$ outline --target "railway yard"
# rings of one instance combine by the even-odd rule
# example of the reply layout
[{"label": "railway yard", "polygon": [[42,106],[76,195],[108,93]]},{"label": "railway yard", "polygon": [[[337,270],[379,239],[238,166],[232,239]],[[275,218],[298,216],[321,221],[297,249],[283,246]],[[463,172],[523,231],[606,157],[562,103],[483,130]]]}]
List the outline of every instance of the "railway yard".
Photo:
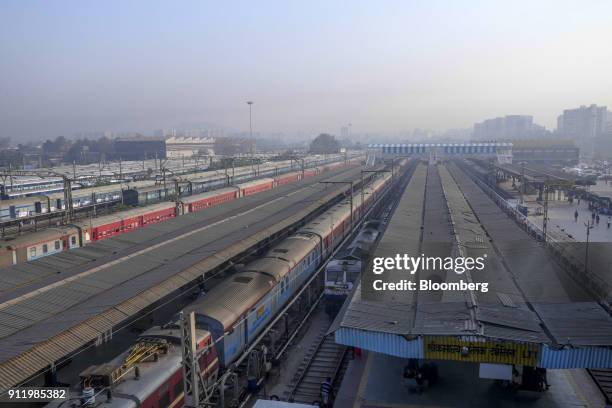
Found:
[{"label": "railway yard", "polygon": [[[149,212],[172,208],[173,216],[162,216],[66,251],[4,267],[0,271],[0,396],[17,387],[66,387],[69,399],[41,402],[32,406],[142,407],[161,408],[181,406],[249,407],[259,398],[320,406],[322,385],[329,380],[331,407],[525,406],[534,407],[601,407],[612,400],[612,317],[609,312],[612,289],[610,237],[603,219],[591,242],[585,242],[574,219],[574,210],[586,221],[592,212],[585,195],[581,204],[568,176],[546,169],[462,159],[437,160],[401,157],[368,167],[356,159],[309,174],[287,171],[284,176],[261,177],[140,209]],[[372,273],[373,259],[391,259],[400,254],[426,259],[454,260],[453,266],[443,263],[421,264],[410,273],[398,267],[386,267],[382,273]],[[413,289],[377,290],[377,279],[388,283],[415,282]],[[459,269],[476,259],[485,267]]]},{"label": "railway yard", "polygon": [[355,162],[360,159],[336,156],[321,158],[314,156],[297,163],[293,160],[266,163],[183,175],[178,179],[157,181],[152,180],[118,183],[99,187],[87,188],[48,194],[36,194],[18,199],[0,200],[0,228],[2,235],[0,242],[0,267],[33,260],[86,245],[90,243],[128,232],[175,217],[194,212],[229,201],[290,183]]}]

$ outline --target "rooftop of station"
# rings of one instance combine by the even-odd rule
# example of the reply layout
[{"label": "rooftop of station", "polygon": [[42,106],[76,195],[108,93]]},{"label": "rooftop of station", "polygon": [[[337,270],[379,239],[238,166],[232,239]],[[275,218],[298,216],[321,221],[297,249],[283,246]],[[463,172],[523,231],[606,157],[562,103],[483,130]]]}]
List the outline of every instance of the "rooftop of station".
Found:
[{"label": "rooftop of station", "polygon": [[[436,257],[467,255],[472,256],[488,255],[486,269],[472,273],[472,280],[489,282],[488,292],[471,295],[463,291],[375,291],[372,286],[373,280],[382,278],[386,283],[412,278],[405,271],[391,270],[377,278],[367,267],[350,301],[346,303],[330,329],[338,343],[404,358],[426,358],[527,365],[549,368],[579,368],[605,366],[612,361],[612,317],[593,296],[552,261],[551,254],[501,211],[491,199],[457,166],[421,165],[416,169],[372,258],[392,257],[396,254],[423,254]],[[415,278],[450,283],[471,278],[451,271],[437,270],[416,273]]]}]

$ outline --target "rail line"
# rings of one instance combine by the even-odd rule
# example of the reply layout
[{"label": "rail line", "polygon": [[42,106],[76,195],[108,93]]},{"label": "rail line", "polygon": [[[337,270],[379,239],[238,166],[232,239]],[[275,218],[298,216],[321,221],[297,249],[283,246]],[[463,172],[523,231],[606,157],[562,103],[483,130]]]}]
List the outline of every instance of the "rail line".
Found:
[{"label": "rail line", "polygon": [[[29,366],[27,370],[12,371],[10,372],[7,370],[2,373],[0,369],[0,378],[2,385],[7,384],[13,384],[20,383],[37,374],[40,371],[34,371],[35,368],[39,370],[45,369],[43,365],[49,360],[53,358],[57,361],[64,358],[68,354],[62,354],[58,351],[56,354],[47,356],[47,359],[41,359],[36,362],[36,365]],[[306,191],[302,191],[302,194],[296,197],[296,193],[292,195],[291,199],[298,202],[297,207],[303,212],[308,211],[316,205],[321,209],[320,205],[317,202],[321,199],[318,197],[332,197],[330,196],[339,197],[341,194],[341,189],[335,189],[331,192],[332,189],[319,188],[315,188],[316,193],[315,197],[306,200],[298,201],[299,198],[306,194]],[[282,226],[284,232],[281,234],[277,233],[270,235],[270,233],[264,241],[268,243],[286,233],[294,229],[299,224],[289,224],[302,213],[294,214],[289,214],[289,216],[284,216],[283,212],[267,215],[266,221],[269,225],[277,220],[281,220],[278,225]],[[34,333],[35,328],[31,325],[23,329],[24,333],[26,330],[28,334],[33,333],[43,339],[46,335],[46,339],[41,343],[37,343],[33,348],[44,346],[44,345],[53,343],[59,335],[63,335],[61,330],[68,325],[65,322],[62,327],[61,323],[55,326],[45,334],[39,333],[41,334]],[[192,225],[191,228],[186,228],[181,231],[167,233],[167,231],[162,229],[159,231],[162,235],[152,238],[154,239],[149,239],[148,244],[151,245],[165,241],[178,235],[182,235],[186,232],[185,229],[188,231],[202,227],[204,223],[198,224]],[[169,279],[177,280],[182,279],[183,275],[193,274],[197,273],[198,276],[201,276],[201,271],[192,266],[192,256],[188,259],[184,260],[179,260],[177,264],[183,271],[178,275],[174,275]],[[102,301],[107,302],[109,292],[120,293],[116,291],[123,291],[123,289],[113,287],[95,296],[90,296],[81,303],[82,304],[88,305],[95,301],[99,298]],[[235,229],[230,231],[228,234],[243,235],[246,233],[259,234],[260,237],[263,233],[262,228],[265,228],[265,225],[258,225],[262,222],[258,224],[254,224],[252,228],[254,232],[245,231],[245,226],[237,225]],[[118,315],[113,311],[118,307],[122,307],[121,305],[126,303],[125,301],[117,307],[108,309],[98,315],[107,315],[110,313],[115,313],[113,316],[117,317],[116,322],[117,323],[112,326],[117,327],[119,323],[125,322],[134,316],[145,311],[143,307],[140,311],[135,311],[134,315],[124,316]],[[261,247],[259,244],[247,247],[252,241],[246,241],[248,242],[234,244],[223,251],[237,251],[243,248],[249,252],[259,249]],[[66,348],[60,351],[63,353],[70,347],[71,352],[76,351],[77,347],[81,347],[85,344],[85,340],[82,337],[80,338],[69,339],[74,343],[70,343]],[[18,354],[19,350],[15,351],[11,350],[12,354],[8,355],[7,349],[3,350],[7,356],[2,363],[5,364],[10,359],[16,360],[22,358],[22,354]],[[354,168],[347,170],[347,173],[341,172],[343,178],[349,176],[357,179],[356,177],[359,173],[359,169]],[[108,262],[112,262],[112,260],[109,256],[107,259],[98,259],[97,262],[91,262],[93,267],[102,266]],[[136,296],[146,296],[154,290],[157,290],[157,286],[142,292]],[[2,342],[9,343],[14,340],[12,336],[8,336],[1,338]],[[208,222],[211,222],[211,219],[219,219],[220,215],[218,210],[209,218]],[[131,247],[135,250],[140,250],[147,247],[137,243]],[[209,257],[211,261],[205,265],[208,265],[213,263],[217,263],[217,260],[223,262],[223,261],[220,257],[216,258]],[[56,320],[61,319],[60,312],[50,317],[47,321],[55,319]],[[73,323],[69,322],[71,324],[76,324],[77,326],[70,326],[75,327],[84,324],[82,319]],[[175,290],[169,286],[165,286],[166,290],[167,294],[170,294],[170,290]],[[283,198],[287,196],[289,192],[292,192],[296,189],[291,189],[283,194]],[[81,270],[74,271],[78,273],[87,271],[91,268],[82,268],[86,271]],[[64,303],[70,302],[74,303],[79,299],[75,300],[67,299]],[[27,293],[25,290],[24,293],[15,294],[14,298]],[[242,208],[247,206],[246,202],[239,206]],[[48,288],[46,293],[53,293],[54,288],[49,291]],[[120,254],[126,256],[126,252],[130,253],[132,251],[127,251]],[[141,279],[142,273],[134,279]],[[25,350],[26,345],[20,345],[21,348]],[[145,255],[147,256],[155,253],[149,252]],[[73,283],[66,283],[64,280],[64,285],[70,285]],[[225,267],[220,264],[214,267]],[[43,288],[48,285],[40,285],[39,287]],[[2,299],[9,302],[12,299]],[[21,332],[17,332],[18,333],[14,336],[21,335]],[[198,241],[198,245],[205,245]],[[95,337],[92,337],[91,341],[95,341]],[[281,203],[276,203],[277,208]],[[140,271],[132,271],[134,274]],[[156,296],[159,296],[158,292],[155,292]],[[300,186],[300,191],[304,186]],[[309,217],[314,215],[310,213]],[[127,296],[122,294],[123,298]],[[115,256],[119,255],[119,251],[118,252]],[[248,208],[244,208],[245,210],[249,210]],[[86,277],[83,279],[87,279],[90,277]],[[100,333],[103,331],[100,328]],[[96,315],[95,318],[100,317]],[[343,192],[346,189],[342,189]],[[117,273],[119,271],[113,271]],[[146,270],[144,273],[148,273]],[[61,278],[56,280],[62,280]],[[31,298],[26,301],[30,301]],[[123,319],[120,322],[119,319]],[[115,323],[114,319],[112,323]],[[338,176],[335,175],[331,177]],[[315,179],[314,183],[316,183]],[[44,296],[46,295],[39,295]]]},{"label": "rail line", "polygon": [[[284,393],[284,399],[292,402],[318,403],[320,395],[320,385],[328,377],[332,378],[335,393],[339,387],[348,363],[349,352],[347,347],[336,343],[333,334],[327,334],[330,325],[323,325],[323,328],[305,358],[296,372],[289,386],[290,390]],[[240,364],[248,355],[265,338],[267,331],[274,327],[281,317],[286,314],[292,305],[315,280],[320,273],[324,270],[326,265],[344,246],[355,238],[360,226],[374,215],[378,217],[387,217],[397,208],[397,202],[401,197],[417,166],[417,162],[413,162],[408,168],[403,177],[388,189],[386,194],[382,195],[369,211],[355,227],[352,233],[345,238],[343,242],[294,297],[292,301],[278,314],[276,319],[271,322],[267,328],[242,355],[236,364]],[[301,333],[302,328],[308,324],[323,299],[322,291],[312,303],[306,312],[301,315],[298,321],[292,323],[291,331],[274,356],[274,360],[278,361],[290,348],[294,339]],[[246,407],[253,394],[248,393],[243,395],[241,399],[236,405],[240,407]],[[223,384],[223,378],[226,374],[218,380],[216,384]],[[258,385],[263,382],[265,378],[260,378]]]},{"label": "rail line", "polygon": [[603,394],[608,404],[612,403],[612,369],[587,369],[587,371],[593,379],[600,390]]},{"label": "rail line", "polygon": [[[327,378],[331,378],[334,396],[336,394],[347,367],[350,355],[349,348],[335,342],[334,335],[327,333],[331,325],[324,325],[324,329],[320,333],[295,373],[289,387],[291,389],[285,393],[284,398],[291,402],[311,404],[319,404],[321,395],[320,390],[321,385]],[[393,197],[388,203],[378,210],[378,215],[388,219],[397,207],[403,192],[412,178],[417,165],[414,164],[399,183],[399,188],[394,192],[389,192]],[[322,298],[317,299],[317,305]],[[379,236],[383,236],[383,230]]]},{"label": "rail line", "polygon": [[320,395],[320,386],[327,378],[331,378],[334,391],[339,387],[339,383],[338,378],[341,378],[343,372],[346,368],[347,360],[347,347],[336,343],[333,335],[327,335],[322,332],[316,345],[309,353],[307,357],[298,370],[294,379],[292,389],[287,397],[288,401],[312,404],[319,402]]}]

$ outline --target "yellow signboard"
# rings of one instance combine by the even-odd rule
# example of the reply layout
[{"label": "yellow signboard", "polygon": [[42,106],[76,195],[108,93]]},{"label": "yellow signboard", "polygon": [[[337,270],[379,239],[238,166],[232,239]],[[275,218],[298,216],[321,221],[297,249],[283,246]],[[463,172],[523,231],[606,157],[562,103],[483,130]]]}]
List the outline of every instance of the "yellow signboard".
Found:
[{"label": "yellow signboard", "polygon": [[424,355],[426,359],[448,360],[483,363],[512,364],[531,366],[537,366],[539,345],[530,343],[522,343],[491,341],[465,341],[456,337],[444,336],[438,337],[426,336],[424,339],[425,343]]}]

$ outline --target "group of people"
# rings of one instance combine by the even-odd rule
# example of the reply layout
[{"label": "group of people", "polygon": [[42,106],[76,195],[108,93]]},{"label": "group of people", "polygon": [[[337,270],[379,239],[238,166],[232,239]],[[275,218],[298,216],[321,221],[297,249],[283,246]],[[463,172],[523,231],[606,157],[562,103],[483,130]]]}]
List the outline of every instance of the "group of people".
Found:
[{"label": "group of people", "polygon": [[[599,211],[595,209],[594,208],[591,212],[591,225],[599,225],[601,219]],[[612,224],[612,218],[611,216],[607,216],[606,225],[609,230]],[[574,213],[574,217],[576,223],[577,222],[579,216],[578,209],[576,209]]]},{"label": "group of people", "polygon": [[408,364],[404,368],[403,377],[404,381],[411,391],[414,391],[420,393],[427,387],[434,385],[438,380],[438,368],[436,364],[432,362],[419,363],[418,359],[409,359]]}]

